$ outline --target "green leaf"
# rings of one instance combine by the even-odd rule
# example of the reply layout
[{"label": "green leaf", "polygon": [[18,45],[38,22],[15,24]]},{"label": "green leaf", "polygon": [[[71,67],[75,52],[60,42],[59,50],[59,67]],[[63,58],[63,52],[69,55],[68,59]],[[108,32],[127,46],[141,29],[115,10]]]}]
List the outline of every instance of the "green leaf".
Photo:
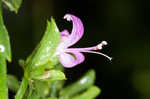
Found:
[{"label": "green leaf", "polygon": [[15,92],[19,89],[19,82],[17,78],[13,75],[9,75],[11,74],[7,75],[7,80],[8,88]]},{"label": "green leaf", "polygon": [[2,0],[5,5],[11,10],[9,11],[15,11],[13,12],[17,13],[19,8],[20,8],[22,1],[23,0]]},{"label": "green leaf", "polygon": [[[47,68],[51,66],[51,64],[49,64],[45,65],[47,64],[37,67],[39,68],[32,69],[29,73],[29,78],[34,79],[41,79],[39,78],[43,75],[45,75],[45,74],[49,68]],[[47,69],[47,70],[46,71],[46,69]]]},{"label": "green leaf", "polygon": [[89,70],[86,74],[77,81],[63,89],[60,93],[61,99],[69,99],[67,97],[75,95],[78,93],[79,93],[84,90],[88,88],[94,84],[95,78],[95,71],[93,70]]},{"label": "green leaf", "polygon": [[[0,46],[3,47],[4,47],[4,52],[1,52],[0,50],[0,55],[1,55],[10,62],[11,60],[11,55],[10,42],[7,29],[6,28],[4,24],[3,19],[1,7],[1,5],[0,6]],[[0,3],[1,4],[1,1]]]},{"label": "green leaf", "polygon": [[95,99],[101,92],[100,88],[99,88],[96,86],[91,86],[91,87],[86,90],[86,91],[79,95],[73,97],[70,99]]},{"label": "green leaf", "polygon": [[49,80],[51,81],[62,80],[66,80],[65,74],[62,72],[58,70],[52,70],[51,69],[50,74]]},{"label": "green leaf", "polygon": [[7,29],[6,30],[5,26],[3,22],[2,11],[1,3],[2,4],[1,0],[0,1],[0,88],[1,86],[0,91],[0,95],[1,99],[8,99],[8,93],[7,78],[7,71],[6,60],[11,61],[11,55],[10,46],[8,34]]},{"label": "green leaf", "polygon": [[46,81],[54,81],[61,80],[65,80],[66,78],[64,73],[58,70],[51,70],[47,72],[46,73],[46,74],[42,76],[41,75],[39,79]]}]

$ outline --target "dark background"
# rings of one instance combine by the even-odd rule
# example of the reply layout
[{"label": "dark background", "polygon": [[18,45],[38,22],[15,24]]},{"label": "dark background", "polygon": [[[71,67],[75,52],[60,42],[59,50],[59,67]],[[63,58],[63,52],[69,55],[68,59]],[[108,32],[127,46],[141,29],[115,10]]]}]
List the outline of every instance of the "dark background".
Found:
[{"label": "dark background", "polygon": [[83,22],[85,29],[84,35],[82,39],[73,47],[86,47],[95,45],[99,43],[103,40],[108,41],[108,46],[104,48],[102,52],[114,58],[111,62],[103,56],[92,54],[85,54],[86,60],[81,64],[71,69],[66,70],[68,81],[71,82],[75,80],[88,70],[92,68],[96,70],[97,76],[95,84],[99,86],[102,90],[102,94],[97,99],[150,99],[150,38],[150,14],[149,16],[150,8],[150,4],[149,0],[24,0],[18,14],[16,14],[7,10],[3,11],[6,26],[9,32],[12,48],[13,62],[8,65],[8,72],[17,76],[21,80],[23,73],[22,69],[18,65],[18,59],[25,59],[33,50],[36,45],[40,40],[45,30],[46,22],[52,16],[54,17],[58,26],[60,30],[67,29],[71,31],[72,25],[62,18],[66,13],[70,13],[75,15],[79,17]]}]

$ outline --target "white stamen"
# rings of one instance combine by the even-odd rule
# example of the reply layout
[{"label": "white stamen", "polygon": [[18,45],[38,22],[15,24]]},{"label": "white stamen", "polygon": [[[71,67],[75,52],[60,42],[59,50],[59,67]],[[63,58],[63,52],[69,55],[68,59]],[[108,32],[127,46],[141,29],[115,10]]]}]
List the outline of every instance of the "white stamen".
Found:
[{"label": "white stamen", "polygon": [[109,44],[105,41],[102,41],[98,46],[97,44],[97,48],[100,50],[104,47],[102,46]]},{"label": "white stamen", "polygon": [[98,54],[103,56],[107,58],[111,61],[112,59],[112,57],[110,57],[105,54],[99,52],[91,51],[85,51],[85,52]]},{"label": "white stamen", "polygon": [[5,47],[2,45],[0,45],[0,52],[4,52],[5,51]]},{"label": "white stamen", "polygon": [[102,48],[102,44],[100,44],[97,46],[100,51]]},{"label": "white stamen", "polygon": [[108,44],[107,41],[102,41],[101,44],[106,45]]}]

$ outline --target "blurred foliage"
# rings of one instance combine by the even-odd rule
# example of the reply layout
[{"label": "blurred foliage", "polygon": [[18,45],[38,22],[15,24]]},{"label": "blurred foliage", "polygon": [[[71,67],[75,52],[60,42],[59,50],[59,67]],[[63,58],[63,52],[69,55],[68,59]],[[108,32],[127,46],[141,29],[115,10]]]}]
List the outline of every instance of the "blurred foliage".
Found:
[{"label": "blurred foliage", "polygon": [[19,90],[19,84],[20,86],[18,79],[13,75],[7,75],[7,81],[8,87],[11,91],[16,92],[17,92],[18,88]]},{"label": "blurred foliage", "polygon": [[95,97],[99,95],[101,91],[97,86],[92,86],[85,91],[85,92],[80,95],[75,96],[71,99],[95,99]]},{"label": "blurred foliage", "polygon": [[[95,71],[94,70],[90,70],[84,75],[82,76],[84,77],[82,77],[77,81],[70,85],[69,85],[62,90],[60,92],[60,99],[69,99],[73,96],[80,93],[81,92],[85,90],[93,85],[95,81]],[[90,97],[90,94],[93,94],[91,93],[86,95]]]},{"label": "blurred foliage", "polygon": [[15,11],[13,12],[17,13],[20,6],[21,6],[22,0],[2,0],[2,1],[7,7],[8,8],[12,11]]}]

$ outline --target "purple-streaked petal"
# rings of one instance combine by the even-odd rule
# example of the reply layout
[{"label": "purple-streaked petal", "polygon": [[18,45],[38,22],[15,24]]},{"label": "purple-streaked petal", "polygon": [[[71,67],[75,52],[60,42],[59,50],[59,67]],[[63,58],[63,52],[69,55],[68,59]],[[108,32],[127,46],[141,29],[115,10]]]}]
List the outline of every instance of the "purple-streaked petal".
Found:
[{"label": "purple-streaked petal", "polygon": [[69,37],[70,35],[68,31],[69,30],[64,29],[66,30],[63,30],[60,34],[61,40],[60,44],[61,42],[61,46],[62,44],[67,47],[68,47],[68,42],[69,44],[68,40],[69,42]]},{"label": "purple-streaked petal", "polygon": [[64,19],[66,19],[68,21],[72,21],[73,25],[72,31],[69,37],[68,44],[67,42],[68,47],[73,45],[80,40],[83,35],[84,29],[83,25],[81,21],[78,17],[75,16],[70,14],[66,14],[64,17]]},{"label": "purple-streaked petal", "polygon": [[[78,52],[70,52],[71,54],[68,53],[61,53],[59,57],[60,62],[63,66],[67,68],[71,68],[83,62],[85,58],[83,54]],[[73,55],[70,55],[73,54]],[[74,56],[73,56],[74,55]]]},{"label": "purple-streaked petal", "polygon": [[68,40],[69,42],[69,37],[70,35],[68,31],[69,30],[64,29],[66,30],[64,30],[61,32],[60,33],[60,42],[57,48],[58,53],[61,48],[61,50],[64,49],[68,48],[68,42],[69,44]]},{"label": "purple-streaked petal", "polygon": [[68,37],[70,35],[68,31],[69,30],[64,29],[66,30],[63,30],[60,34],[61,38],[66,37]]}]

